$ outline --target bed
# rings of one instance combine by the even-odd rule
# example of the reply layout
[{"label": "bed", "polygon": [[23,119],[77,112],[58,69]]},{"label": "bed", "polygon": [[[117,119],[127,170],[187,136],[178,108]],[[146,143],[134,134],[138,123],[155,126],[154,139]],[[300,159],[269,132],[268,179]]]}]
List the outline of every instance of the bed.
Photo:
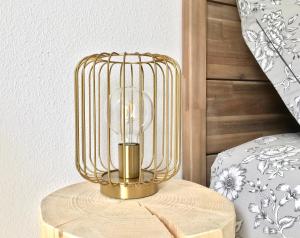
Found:
[{"label": "bed", "polygon": [[183,37],[184,113],[183,151],[184,165],[184,178],[207,185],[234,202],[237,214],[237,237],[249,238],[256,237],[297,237],[300,230],[300,136],[299,131],[300,113],[300,80],[298,45],[300,41],[298,12],[300,12],[300,2],[295,0],[282,1],[278,0],[237,0],[240,17],[234,0],[200,1],[183,1]]}]

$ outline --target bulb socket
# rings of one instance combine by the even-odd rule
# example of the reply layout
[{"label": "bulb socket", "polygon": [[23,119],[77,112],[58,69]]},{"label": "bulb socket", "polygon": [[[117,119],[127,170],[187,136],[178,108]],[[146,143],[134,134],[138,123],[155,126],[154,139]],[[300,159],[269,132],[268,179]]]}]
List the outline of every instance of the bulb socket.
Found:
[{"label": "bulb socket", "polygon": [[139,177],[140,167],[140,157],[139,144],[137,143],[121,143],[118,145],[119,163],[119,177],[123,179],[134,179]]}]

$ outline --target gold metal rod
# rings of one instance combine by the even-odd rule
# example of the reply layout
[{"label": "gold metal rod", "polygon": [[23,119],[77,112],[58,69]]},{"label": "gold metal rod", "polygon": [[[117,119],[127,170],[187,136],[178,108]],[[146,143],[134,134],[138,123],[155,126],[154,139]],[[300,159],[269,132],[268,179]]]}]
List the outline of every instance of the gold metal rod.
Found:
[{"label": "gold metal rod", "polygon": [[153,148],[154,166],[154,180],[156,179],[157,173],[157,66],[155,57],[152,57],[155,62],[154,63],[154,70],[155,74],[153,80],[153,101],[154,116],[153,121]]},{"label": "gold metal rod", "polygon": [[[89,149],[88,151],[89,155],[88,157],[91,164],[93,168],[93,170],[92,171],[86,163],[85,172],[86,174],[90,172],[91,173],[94,175],[96,180],[98,180],[97,177],[96,164],[95,166],[93,160],[92,162],[91,147],[91,141],[92,143],[91,136],[91,125],[92,127],[91,120],[91,95],[92,97],[91,88],[92,74],[94,66],[96,62],[96,58],[91,58],[85,65],[85,69],[88,65],[92,64],[92,65],[89,71],[88,78],[88,118],[88,128],[89,134],[88,132],[89,142]],[[85,103],[84,104],[85,106]]]},{"label": "gold metal rod", "polygon": [[[154,165],[154,156],[151,156],[151,160],[150,160],[149,164],[144,166],[144,169],[148,170],[148,169],[153,170],[153,168],[151,169],[152,165],[154,168],[153,163]],[[152,74],[152,78],[154,78],[155,74],[153,66],[149,63],[146,63],[146,65],[148,65],[151,70]],[[139,90],[144,90],[144,71],[143,66],[141,66],[143,75],[143,87]],[[142,131],[143,142],[144,144],[144,132]],[[143,65],[142,62],[141,65]],[[150,116],[153,117],[153,115]],[[143,157],[144,159],[144,156]]]},{"label": "gold metal rod", "polygon": [[[166,173],[164,174],[168,175],[165,177],[166,180],[169,175],[169,169],[171,161],[173,161],[173,125],[174,125],[173,121],[175,121],[175,118],[173,117],[174,109],[173,101],[174,93],[173,81],[174,81],[172,70],[170,68],[169,63],[167,63],[167,71],[169,75],[170,78],[171,76],[170,84],[170,88],[171,94],[170,101],[171,106],[170,104],[170,144],[169,142],[170,150],[170,154],[168,159],[167,157],[166,165],[167,165],[166,169]],[[175,116],[176,118],[176,115]]]},{"label": "gold metal rod", "polygon": [[[153,155],[149,163],[149,164],[144,167],[146,169],[150,169],[152,165],[153,167],[154,162],[154,158]],[[160,66],[158,62],[157,64],[158,68],[160,69],[163,77],[163,83],[165,83],[164,80],[165,82],[165,77],[164,72],[161,66],[161,64]],[[147,63],[146,65],[148,65],[151,70],[152,74],[153,79],[155,74],[154,70],[154,66],[150,65],[152,64]],[[162,158],[162,160],[158,163],[156,167],[159,168],[163,162],[164,158]],[[162,147],[163,149],[164,139],[164,132],[163,134],[163,140]],[[164,95],[163,98],[164,100]],[[163,129],[164,131],[164,126]]]},{"label": "gold metal rod", "polygon": [[[126,145],[126,138],[125,131],[126,133],[125,123],[126,117],[125,119],[126,114],[125,109],[125,99],[126,101],[125,92],[125,71],[126,51],[123,56],[122,72],[121,82],[122,88],[122,144],[123,142],[122,147],[123,154],[127,153],[126,152],[125,143]],[[126,184],[126,179],[124,176],[123,181],[123,183]]]},{"label": "gold metal rod", "polygon": [[107,115],[108,119],[108,134],[107,132],[108,140],[108,155],[109,153],[108,160],[108,172],[107,170],[108,176],[109,184],[117,184],[112,182],[111,171],[111,166],[114,167],[112,163],[111,156],[111,129],[110,131],[111,124],[110,126],[111,120],[111,105],[110,101],[111,87],[111,69],[112,69],[110,61],[113,56],[118,56],[119,54],[115,52],[114,52],[110,54],[108,58],[107,77],[107,102],[109,102],[108,105]]},{"label": "gold metal rod", "polygon": [[82,60],[77,66],[75,70],[75,78],[74,76],[75,82],[74,92],[75,100],[75,139],[76,150],[75,152],[76,162],[76,166],[78,170],[80,167],[80,162],[79,164],[80,158],[79,152],[80,154],[79,145],[79,134],[80,136],[79,127],[79,77],[78,79],[79,71],[81,66],[85,61],[86,60]]},{"label": "gold metal rod", "polygon": [[[163,78],[163,84],[165,84],[165,77],[164,70],[163,70],[161,65],[157,64],[158,67],[161,71]],[[153,166],[154,161],[154,157],[152,157],[151,162],[150,160],[149,165],[146,166],[145,169],[149,169],[152,165]],[[151,64],[147,64],[150,68],[153,75],[154,78],[154,74],[155,74],[153,66]],[[159,168],[162,164],[164,160],[164,154],[163,157],[161,161],[157,164],[157,168]],[[163,94],[163,100],[165,100],[165,94]],[[163,138],[165,135],[165,133],[163,133]],[[165,115],[162,116],[165,117]],[[164,137],[163,140],[164,142]],[[162,144],[164,144],[163,142]],[[163,146],[162,148],[164,148]],[[164,111],[163,112],[164,114]]]},{"label": "gold metal rod", "polygon": [[176,129],[177,136],[176,134],[177,141],[176,146],[179,148],[175,151],[177,151],[177,157],[179,161],[179,163],[176,167],[178,172],[180,165],[181,167],[181,157],[182,149],[181,145],[182,139],[182,133],[181,135],[182,129],[182,93],[181,75],[181,71],[179,66],[176,61],[175,63],[176,65],[176,69],[177,75],[176,73],[177,91],[177,104],[179,107],[177,115],[177,131]]},{"label": "gold metal rod", "polygon": [[[99,62],[102,63],[100,69],[99,67],[98,76],[98,94],[99,100],[98,98],[99,103],[98,107],[98,111],[99,117],[98,115],[99,120],[98,125],[98,159],[102,167],[103,168],[98,170],[102,172],[103,172],[107,171],[107,167],[102,159],[101,152],[100,148],[101,148],[101,112],[101,99],[100,95],[101,85],[101,74],[104,67],[107,66],[107,62],[101,62],[103,61]],[[116,64],[111,64],[110,67],[110,71],[111,73],[113,66]],[[116,168],[112,162],[112,168],[114,169]],[[109,103],[108,101],[107,103]]]},{"label": "gold metal rod", "polygon": [[107,67],[107,106],[107,145],[107,165],[108,171],[107,169],[108,177],[108,181],[110,185],[112,183],[111,178],[111,173],[110,175],[111,169],[110,167],[111,163],[111,144],[110,127],[111,119],[110,115],[111,115],[110,109],[111,111],[110,102],[110,60],[113,54],[114,53],[111,53],[108,58]]},{"label": "gold metal rod", "polygon": [[88,158],[91,163],[92,161],[92,143],[91,126],[92,122],[91,111],[91,96],[92,98],[91,91],[91,82],[92,68],[94,67],[91,67],[89,71],[87,85],[88,83],[88,125],[87,123],[88,131]]},{"label": "gold metal rod", "polygon": [[[130,105],[133,105],[133,81],[134,75],[133,70],[133,66],[134,65],[130,64],[130,82],[131,90]],[[130,138],[129,141],[132,142],[133,142],[133,116],[130,114],[132,114],[132,110],[129,110],[129,117],[130,123],[129,128],[130,126],[129,131]]]},{"label": "gold metal rod", "polygon": [[[101,56],[100,54],[98,57],[94,58],[94,61],[92,66],[89,71],[89,160],[93,168],[93,172],[87,165],[86,171],[94,174],[95,179],[99,182],[99,178],[98,173],[104,172],[104,171],[98,168],[97,165],[97,158],[96,151],[97,147],[96,144],[97,140],[96,133],[96,86],[95,80],[96,82],[96,73],[95,68],[99,61],[98,61]],[[92,142],[91,137],[91,129],[92,125],[91,120],[92,119],[91,115],[91,111],[93,111],[93,131],[94,137],[93,135],[94,147],[94,154],[93,159],[92,161],[91,150],[91,146]],[[93,110],[91,110],[91,97],[93,94]],[[93,82],[93,93],[91,93],[91,85]],[[100,66],[103,67],[104,65]],[[100,82],[101,81],[97,82],[100,83]]]},{"label": "gold metal rod", "polygon": [[138,55],[139,65],[139,92],[140,90],[139,97],[139,127],[140,147],[140,162],[139,181],[140,183],[144,181],[142,170],[144,161],[145,150],[144,145],[144,132],[143,128],[142,123],[144,123],[144,100],[143,96],[144,90],[144,70],[140,54],[136,54]]},{"label": "gold metal rod", "polygon": [[169,129],[169,97],[169,74],[167,66],[167,64],[165,61],[166,71],[166,109],[165,107],[166,113],[165,111],[166,115],[166,153],[165,157],[166,161],[166,165],[167,165],[169,158],[169,136],[170,138]]},{"label": "gold metal rod", "polygon": [[82,135],[81,133],[82,141],[82,159],[84,166],[84,174],[86,174],[86,147],[85,130],[85,73],[86,61],[83,66],[83,68],[81,74],[81,109],[82,117],[81,121],[82,125]]},{"label": "gold metal rod", "polygon": [[[100,62],[101,64],[100,68],[99,66],[98,77],[98,112],[98,153],[97,157],[101,166],[102,166],[103,170],[107,170],[107,168],[104,164],[101,158],[101,93],[100,95],[101,89],[101,74],[102,70],[106,64],[105,62]],[[102,170],[101,168],[100,170]]]},{"label": "gold metal rod", "polygon": [[97,58],[93,66],[93,118],[94,128],[93,126],[94,134],[94,166],[93,164],[94,170],[94,175],[97,180],[99,180],[97,173],[97,127],[96,110],[96,74],[95,69],[97,62]]}]

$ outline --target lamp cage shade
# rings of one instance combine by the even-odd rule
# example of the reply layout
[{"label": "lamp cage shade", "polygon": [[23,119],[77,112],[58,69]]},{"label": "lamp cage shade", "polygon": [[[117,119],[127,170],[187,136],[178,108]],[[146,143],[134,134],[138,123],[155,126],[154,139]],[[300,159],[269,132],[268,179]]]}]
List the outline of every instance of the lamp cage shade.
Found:
[{"label": "lamp cage shade", "polygon": [[177,173],[181,164],[181,74],[179,65],[171,58],[165,55],[145,53],[126,53],[120,54],[115,53],[103,53],[87,56],[80,61],[75,70],[75,124],[76,146],[76,168],[85,179],[101,185],[101,192],[111,197],[124,199],[144,197],[154,194],[158,189],[158,184],[169,179]]}]

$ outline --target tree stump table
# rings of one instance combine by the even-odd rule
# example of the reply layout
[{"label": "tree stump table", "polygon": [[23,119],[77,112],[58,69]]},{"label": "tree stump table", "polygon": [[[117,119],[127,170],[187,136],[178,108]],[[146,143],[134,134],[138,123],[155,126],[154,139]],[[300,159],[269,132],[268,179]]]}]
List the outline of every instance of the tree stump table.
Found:
[{"label": "tree stump table", "polygon": [[229,201],[210,189],[188,181],[174,179],[160,185],[160,189],[155,195],[141,199],[127,200],[119,200],[106,197],[100,193],[99,185],[86,182],[72,185],[59,190],[49,195],[41,201],[41,232],[42,238],[149,238],[183,237],[204,238],[233,238],[235,227],[235,213],[233,205]]}]

